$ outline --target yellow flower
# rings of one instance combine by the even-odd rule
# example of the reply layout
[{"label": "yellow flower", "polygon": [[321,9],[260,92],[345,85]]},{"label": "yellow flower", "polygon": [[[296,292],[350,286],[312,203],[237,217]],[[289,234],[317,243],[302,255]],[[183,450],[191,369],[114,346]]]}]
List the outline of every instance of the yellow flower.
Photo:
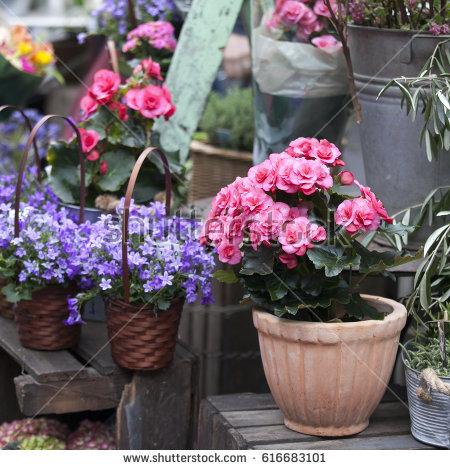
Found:
[{"label": "yellow flower", "polygon": [[47,65],[52,61],[53,57],[53,56],[50,52],[42,50],[39,50],[34,56],[33,61],[42,66],[46,66]]},{"label": "yellow flower", "polygon": [[21,55],[27,55],[33,51],[33,47],[31,43],[27,42],[20,42],[19,45],[19,50]]}]

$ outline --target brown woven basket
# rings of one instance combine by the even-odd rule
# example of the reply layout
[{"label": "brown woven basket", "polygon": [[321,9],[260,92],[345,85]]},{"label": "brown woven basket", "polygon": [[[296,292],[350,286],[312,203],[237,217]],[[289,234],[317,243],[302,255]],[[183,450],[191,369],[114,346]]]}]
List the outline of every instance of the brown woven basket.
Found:
[{"label": "brown woven basket", "polygon": [[67,298],[68,294],[73,294],[73,291],[59,286],[49,286],[33,293],[31,301],[22,301],[18,304],[15,317],[16,324],[20,342],[25,347],[38,350],[57,350],[66,349],[74,346],[79,342],[81,330],[81,325],[77,324],[68,326],[62,322],[68,317]]},{"label": "brown woven basket", "polygon": [[172,363],[176,342],[179,322],[184,302],[184,299],[173,299],[168,310],[155,313],[152,305],[142,305],[130,304],[130,290],[127,247],[129,210],[131,198],[139,171],[143,163],[154,150],[161,159],[165,169],[166,199],[166,214],[170,214],[171,194],[171,177],[167,159],[160,149],[151,147],[144,150],[137,160],[132,172],[126,192],[123,215],[122,240],[122,261],[124,292],[124,301],[115,299],[106,299],[106,306],[105,310],[112,355],[115,362],[126,368],[134,370],[158,370]]},{"label": "brown woven basket", "polygon": [[131,305],[120,300],[107,299],[105,313],[106,313],[108,333],[111,345],[112,357],[116,363],[125,368],[135,370],[156,370],[167,366],[172,362],[175,349],[179,323],[184,302],[184,299],[175,299],[171,302],[171,306],[165,311],[159,311],[156,317],[152,306]]},{"label": "brown woven basket", "polygon": [[243,177],[247,176],[248,171],[252,165],[252,154],[248,152],[237,151],[224,149],[196,141],[192,141],[190,148],[190,154],[193,164],[191,179],[189,184],[188,201],[192,202],[203,199],[213,197],[225,186],[233,182],[238,176]]}]

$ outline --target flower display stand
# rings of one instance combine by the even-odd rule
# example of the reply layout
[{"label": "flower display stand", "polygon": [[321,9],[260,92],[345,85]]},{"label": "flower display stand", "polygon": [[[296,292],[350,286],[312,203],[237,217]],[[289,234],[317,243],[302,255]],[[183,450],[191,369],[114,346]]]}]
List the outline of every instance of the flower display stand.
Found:
[{"label": "flower display stand", "polygon": [[297,433],[285,427],[283,423],[283,415],[269,394],[234,394],[218,396],[211,396],[203,400],[200,407],[198,434],[198,449],[235,450],[251,449],[266,450],[355,450],[375,450],[388,449],[419,450],[433,448],[415,440],[411,434],[408,407],[387,391],[385,397],[373,414],[368,428],[359,434],[349,438],[326,439]]},{"label": "flower display stand", "polygon": [[[160,371],[133,374],[117,365],[112,359],[107,339],[106,324],[97,322],[89,322],[83,326],[80,343],[70,350],[56,351],[38,351],[25,348],[20,344],[14,321],[0,317],[0,422],[20,418],[18,407],[23,416],[32,416],[46,414],[60,414],[91,410],[104,410],[117,408],[117,435],[118,447],[124,449],[148,449],[148,442],[156,442],[160,449],[179,449],[190,448],[197,407],[197,374],[196,358],[182,344],[178,344],[172,365]],[[126,427],[126,422],[133,424],[134,428]],[[137,417],[132,413],[137,411],[139,405]],[[10,415],[12,409],[16,415]]]}]

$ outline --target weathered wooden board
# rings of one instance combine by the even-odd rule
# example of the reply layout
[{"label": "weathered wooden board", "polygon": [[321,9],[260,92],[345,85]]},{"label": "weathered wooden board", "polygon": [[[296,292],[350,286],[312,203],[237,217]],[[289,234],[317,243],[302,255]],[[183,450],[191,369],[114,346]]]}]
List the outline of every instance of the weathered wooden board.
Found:
[{"label": "weathered wooden board", "polygon": [[148,372],[138,372],[134,374],[132,382],[125,387],[117,412],[117,436],[118,448],[134,450],[151,450],[188,449],[193,447],[193,438],[196,427],[196,420],[198,408],[197,373],[197,367],[196,358],[182,345],[178,343],[173,363],[170,366],[158,371]]},{"label": "weathered wooden board", "polygon": [[111,356],[110,347],[105,323],[91,321],[82,326],[82,334],[80,343],[72,350],[97,370],[100,374],[104,375],[123,374],[124,370],[114,362]]},{"label": "weathered wooden board", "polygon": [[154,127],[154,133],[160,134],[160,144],[167,151],[175,151],[180,150],[180,158],[183,163],[188,155],[190,142],[202,113],[204,106],[223,56],[223,50],[232,31],[242,4],[242,0],[195,0],[183,27],[173,59],[165,82],[172,95],[173,101],[177,109],[176,113],[168,120],[158,119]]},{"label": "weathered wooden board", "polygon": [[102,376],[90,366],[85,369],[88,376],[84,378],[57,382],[39,383],[30,375],[20,375],[14,379],[17,397],[21,411],[27,416],[31,416],[43,414],[54,414],[69,413],[88,410],[99,410],[117,407],[124,387],[132,378],[125,375]]},{"label": "weathered wooden board", "polygon": [[356,437],[343,439],[323,439],[313,442],[279,443],[260,446],[252,446],[251,449],[263,449],[268,450],[272,449],[301,450],[312,450],[316,449],[321,450],[410,450],[433,449],[433,447],[423,444],[414,439],[409,433],[404,435],[383,437],[363,438]]},{"label": "weathered wooden board", "polygon": [[198,435],[198,449],[205,449],[366,449],[426,449],[430,447],[416,441],[410,434],[410,424],[408,407],[400,401],[390,402],[382,402],[372,416],[368,428],[357,435],[344,438],[323,438],[297,433],[285,427],[282,413],[276,406],[270,394],[235,394],[209,397],[201,402]]},{"label": "weathered wooden board", "polygon": [[19,341],[14,321],[0,317],[0,346],[27,372],[40,382],[60,381],[69,379],[76,374],[78,379],[88,377],[87,371],[82,369],[82,364],[67,351],[37,351],[26,348],[21,345]]}]

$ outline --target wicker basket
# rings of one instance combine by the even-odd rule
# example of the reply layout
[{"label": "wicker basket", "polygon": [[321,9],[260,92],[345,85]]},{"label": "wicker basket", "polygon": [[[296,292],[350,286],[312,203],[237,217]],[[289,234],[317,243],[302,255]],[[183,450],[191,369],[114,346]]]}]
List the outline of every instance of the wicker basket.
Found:
[{"label": "wicker basket", "polygon": [[134,370],[158,370],[172,363],[176,342],[179,322],[184,302],[184,299],[173,299],[169,308],[165,311],[158,311],[156,316],[152,305],[138,305],[130,303],[130,289],[127,248],[129,209],[132,195],[137,177],[142,164],[153,151],[157,152],[162,161],[165,171],[166,197],[166,214],[170,215],[171,193],[171,177],[167,159],[162,151],[153,147],[144,150],[138,159],[131,174],[126,193],[123,214],[122,247],[122,260],[124,295],[124,300],[112,299],[106,299],[106,312],[107,325],[111,346],[112,357],[116,363],[126,368]]},{"label": "wicker basket", "polygon": [[18,304],[15,317],[19,339],[23,346],[31,349],[51,351],[65,349],[75,346],[79,342],[81,330],[81,325],[77,324],[68,326],[62,322],[68,317],[67,298],[68,294],[73,294],[73,291],[59,286],[49,286],[33,293],[31,301],[22,301]]},{"label": "wicker basket", "polygon": [[110,341],[112,357],[117,364],[128,369],[137,370],[156,370],[167,366],[172,362],[175,348],[179,323],[184,302],[184,299],[174,299],[167,311],[159,311],[157,317],[151,306],[132,305],[116,299],[108,299],[106,303],[106,313],[108,333]]},{"label": "wicker basket", "polygon": [[191,202],[202,199],[213,197],[219,192],[221,188],[233,182],[238,176],[243,177],[247,176],[248,170],[252,166],[253,162],[251,153],[224,149],[196,141],[192,141],[190,148],[190,153],[193,164],[192,174],[189,186],[188,201]]}]

